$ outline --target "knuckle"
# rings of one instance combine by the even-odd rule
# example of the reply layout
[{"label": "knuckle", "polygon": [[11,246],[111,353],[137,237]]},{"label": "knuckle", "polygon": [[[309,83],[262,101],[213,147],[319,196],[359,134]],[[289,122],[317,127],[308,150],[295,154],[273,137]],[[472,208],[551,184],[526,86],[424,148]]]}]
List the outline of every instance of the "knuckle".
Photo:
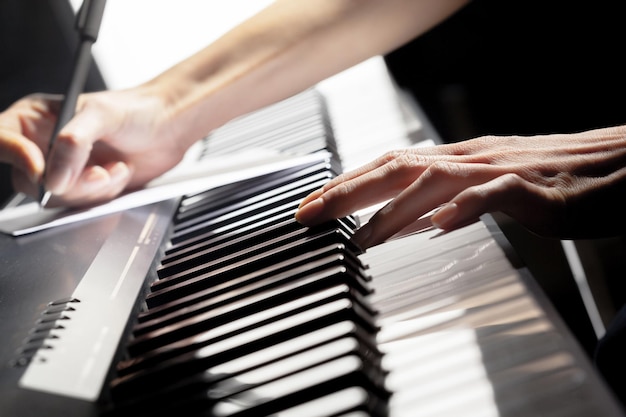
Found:
[{"label": "knuckle", "polygon": [[390,178],[403,178],[411,176],[415,169],[428,166],[428,161],[426,157],[415,153],[408,149],[397,150],[389,151],[379,158],[378,162],[384,177]]},{"label": "knuckle", "polygon": [[574,186],[576,182],[576,178],[568,172],[559,172],[549,178],[547,185],[552,188],[562,189],[563,190],[568,189]]},{"label": "knuckle", "polygon": [[73,131],[65,132],[64,131],[63,135],[59,135],[57,139],[60,145],[62,145],[66,150],[70,152],[80,150],[87,152],[91,151],[93,146],[90,140],[82,135]]},{"label": "knuckle", "polygon": [[515,189],[526,188],[525,186],[527,183],[521,176],[516,173],[505,173],[500,178],[500,184],[502,188],[507,189]]},{"label": "knuckle", "polygon": [[436,161],[431,164],[427,168],[422,175],[423,180],[433,180],[443,178],[452,178],[465,177],[468,173],[463,170],[458,164],[452,162],[446,161]]},{"label": "knuckle", "polygon": [[406,167],[409,167],[421,162],[421,158],[416,154],[407,149],[397,149],[386,153],[381,157],[383,162],[392,166],[399,169]]},{"label": "knuckle", "polygon": [[402,158],[406,155],[406,150],[396,149],[394,150],[388,151],[385,153],[380,157],[381,161],[387,163],[395,161]]}]

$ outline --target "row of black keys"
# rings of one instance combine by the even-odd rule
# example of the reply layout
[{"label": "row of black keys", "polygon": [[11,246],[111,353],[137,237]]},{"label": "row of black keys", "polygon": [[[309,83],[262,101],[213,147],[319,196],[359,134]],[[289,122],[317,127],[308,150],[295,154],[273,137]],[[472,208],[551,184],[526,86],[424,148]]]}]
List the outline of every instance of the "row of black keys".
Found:
[{"label": "row of black keys", "polygon": [[147,306],[139,315],[127,348],[127,357],[117,364],[117,377],[110,383],[115,413],[133,415],[199,415],[214,416],[313,415],[328,416],[351,415],[384,416],[387,393],[383,387],[384,376],[375,340],[374,311],[368,302],[368,277],[358,257],[359,250],[349,239],[356,225],[351,218],[340,219],[311,229],[303,227],[293,219],[299,200],[335,175],[330,161],[281,172],[185,198],[176,217],[172,236],[145,301]]}]

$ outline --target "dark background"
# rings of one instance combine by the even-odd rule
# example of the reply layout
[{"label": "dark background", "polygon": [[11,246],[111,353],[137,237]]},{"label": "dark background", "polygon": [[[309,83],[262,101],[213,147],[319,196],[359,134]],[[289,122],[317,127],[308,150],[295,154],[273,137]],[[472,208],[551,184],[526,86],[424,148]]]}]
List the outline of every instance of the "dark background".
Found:
[{"label": "dark background", "polygon": [[491,134],[531,134],[576,131],[626,122],[626,88],[624,56],[626,37],[625,13],[626,3],[622,1],[490,0],[475,0],[459,13],[414,42],[389,55],[388,62],[399,83],[413,91],[445,141],[455,141],[478,135]]}]

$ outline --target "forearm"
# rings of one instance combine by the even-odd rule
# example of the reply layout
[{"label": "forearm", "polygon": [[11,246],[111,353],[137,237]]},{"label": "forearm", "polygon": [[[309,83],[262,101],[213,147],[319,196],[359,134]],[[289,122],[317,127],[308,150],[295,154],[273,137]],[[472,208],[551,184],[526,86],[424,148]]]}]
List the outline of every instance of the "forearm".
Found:
[{"label": "forearm", "polygon": [[166,98],[170,122],[176,126],[181,140],[195,140],[234,117],[287,97],[311,86],[325,78],[372,56],[387,53],[432,27],[460,8],[467,0],[318,0],[314,2],[299,0],[278,0],[263,11],[237,27],[203,50],[165,72],[143,86]]}]

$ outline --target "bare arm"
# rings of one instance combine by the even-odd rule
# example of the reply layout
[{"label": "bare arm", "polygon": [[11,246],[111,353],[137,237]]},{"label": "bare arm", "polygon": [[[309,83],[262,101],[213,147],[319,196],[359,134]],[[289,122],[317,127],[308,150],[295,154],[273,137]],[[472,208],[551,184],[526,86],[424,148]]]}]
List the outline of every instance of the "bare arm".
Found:
[{"label": "bare arm", "polygon": [[[48,160],[47,187],[57,196],[52,203],[78,205],[110,199],[125,189],[139,186],[173,167],[191,144],[215,128],[235,117],[292,95],[331,75],[370,57],[388,52],[433,27],[463,6],[468,0],[278,0],[199,52],[146,83],[127,90],[85,94],[79,100],[76,115],[59,134],[54,153]],[[28,97],[5,112],[0,119],[0,159],[14,164],[14,183],[19,190],[33,193],[43,170],[43,150],[47,149],[49,119],[54,117],[54,103],[49,99]]]},{"label": "bare arm", "polygon": [[318,0],[313,2],[298,0],[279,0],[191,58],[172,68],[148,84],[159,90],[161,95],[168,97],[176,117],[189,120],[197,131],[190,137],[196,137],[203,134],[236,116],[295,94],[336,73],[373,56],[389,52],[437,25],[467,2],[462,0]]}]

